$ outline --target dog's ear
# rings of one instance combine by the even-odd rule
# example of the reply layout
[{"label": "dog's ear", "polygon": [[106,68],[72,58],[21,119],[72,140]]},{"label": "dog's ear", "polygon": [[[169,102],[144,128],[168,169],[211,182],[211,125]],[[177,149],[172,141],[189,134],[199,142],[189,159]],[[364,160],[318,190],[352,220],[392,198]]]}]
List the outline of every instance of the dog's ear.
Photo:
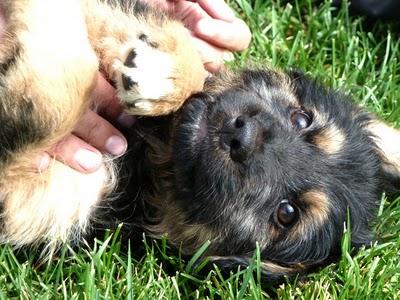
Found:
[{"label": "dog's ear", "polygon": [[378,149],[379,154],[381,158],[382,164],[382,168],[384,183],[397,190],[400,190],[400,130],[394,128],[378,120],[373,120],[375,121],[370,122],[367,128],[372,134],[372,137]]},{"label": "dog's ear", "polygon": [[[284,264],[278,264],[278,263],[266,260],[262,260],[260,263],[260,269],[263,283],[267,283],[269,285],[277,285],[285,282],[288,280],[300,277],[320,267],[327,263],[321,261],[315,262]],[[242,270],[251,264],[252,258],[248,256],[213,256],[207,258],[209,263],[206,271],[208,271],[215,266],[219,269],[222,274],[228,276],[230,272],[234,272],[241,268]],[[258,265],[254,261],[254,266]]]}]

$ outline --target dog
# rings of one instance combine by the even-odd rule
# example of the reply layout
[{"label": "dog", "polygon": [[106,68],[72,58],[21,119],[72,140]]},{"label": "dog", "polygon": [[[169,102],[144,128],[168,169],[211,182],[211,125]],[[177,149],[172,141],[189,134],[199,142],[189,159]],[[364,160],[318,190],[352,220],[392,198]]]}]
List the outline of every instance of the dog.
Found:
[{"label": "dog", "polygon": [[[298,71],[279,71],[267,68],[223,72],[206,80],[200,57],[189,41],[189,36],[182,24],[138,2],[81,0],[8,0],[3,6],[9,24],[0,47],[0,146],[1,241],[19,247],[41,245],[52,252],[63,242],[78,243],[84,238],[124,223],[124,235],[130,237],[142,231],[156,238],[164,236],[185,254],[192,254],[207,241],[211,242],[203,256],[225,271],[248,265],[258,244],[260,251],[262,273],[270,282],[305,274],[338,258],[347,221],[354,248],[370,245],[374,238],[370,230],[383,189],[398,189],[400,174],[400,132],[354,104],[343,94],[325,88]],[[93,88],[99,67],[114,85],[127,112],[141,116],[128,134],[129,150],[125,156],[112,160],[105,156],[102,169],[92,174],[82,174],[55,160],[43,173],[32,172],[32,162],[35,157],[71,131],[89,105],[88,96]]]}]

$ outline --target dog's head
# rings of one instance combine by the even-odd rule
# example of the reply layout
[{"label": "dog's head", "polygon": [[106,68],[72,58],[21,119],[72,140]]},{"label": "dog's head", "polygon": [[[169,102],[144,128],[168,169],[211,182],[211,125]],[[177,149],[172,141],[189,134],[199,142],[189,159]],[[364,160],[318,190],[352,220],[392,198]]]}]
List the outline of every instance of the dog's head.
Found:
[{"label": "dog's head", "polygon": [[371,115],[356,107],[341,94],[327,90],[298,72],[280,73],[270,70],[247,70],[235,75],[224,74],[208,83],[208,89],[204,92],[193,96],[182,110],[174,132],[174,193],[163,206],[163,219],[160,225],[161,231],[167,232],[169,239],[187,252],[193,252],[207,240],[212,241],[207,253],[213,262],[223,268],[232,268],[248,263],[258,242],[261,252],[263,273],[273,279],[283,276],[303,273],[330,261],[338,255],[346,221],[351,224],[352,242],[356,248],[371,242],[370,223],[375,213],[382,184],[398,175],[399,167],[399,152],[394,148],[385,148],[386,142],[376,135],[384,131],[399,150],[400,142],[392,139],[399,133],[374,120]]}]

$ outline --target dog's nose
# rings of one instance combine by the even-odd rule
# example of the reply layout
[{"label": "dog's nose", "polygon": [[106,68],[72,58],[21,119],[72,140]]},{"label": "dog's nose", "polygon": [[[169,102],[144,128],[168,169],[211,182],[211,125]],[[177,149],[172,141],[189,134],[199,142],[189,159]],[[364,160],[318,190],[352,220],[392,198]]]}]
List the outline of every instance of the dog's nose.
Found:
[{"label": "dog's nose", "polygon": [[249,117],[244,116],[240,116],[236,118],[230,118],[226,119],[222,127],[221,134],[222,147],[230,151],[230,156],[233,161],[239,162],[243,162],[249,158],[253,152],[255,148],[258,126],[256,120]]}]

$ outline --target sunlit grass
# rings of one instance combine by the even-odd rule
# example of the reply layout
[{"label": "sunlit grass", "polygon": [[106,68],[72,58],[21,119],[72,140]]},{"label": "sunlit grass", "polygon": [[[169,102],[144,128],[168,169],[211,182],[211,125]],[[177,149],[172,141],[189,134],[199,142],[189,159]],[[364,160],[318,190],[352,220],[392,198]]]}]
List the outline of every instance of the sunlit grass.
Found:
[{"label": "sunlit grass", "polygon": [[[260,281],[257,258],[249,269],[241,270],[225,279],[217,270],[201,276],[192,271],[197,259],[183,261],[176,250],[169,249],[165,241],[133,241],[128,245],[122,245],[117,234],[106,237],[89,248],[72,249],[66,246],[51,263],[39,265],[35,258],[38,254],[28,251],[15,252],[8,245],[0,247],[0,299],[20,298],[27,299],[178,299],[261,299],[273,296],[283,299],[393,299],[400,298],[400,199],[388,199],[384,196],[375,226],[379,242],[371,248],[363,250],[354,255],[344,252],[340,261],[312,274],[304,281],[297,281],[279,286],[272,294],[268,294]],[[394,125],[400,125],[400,56],[398,32],[391,29],[392,24],[377,24],[367,27],[361,18],[349,16],[345,7],[339,10],[332,8],[329,2],[316,4],[312,1],[231,0],[230,3],[251,28],[253,35],[252,45],[248,50],[237,56],[236,66],[247,66],[251,60],[254,64],[262,63],[281,68],[295,67],[303,70],[312,77],[320,79],[326,85],[346,92],[358,103]],[[144,255],[137,257],[128,250],[144,246]],[[347,235],[343,242],[343,249],[349,250]]]}]

